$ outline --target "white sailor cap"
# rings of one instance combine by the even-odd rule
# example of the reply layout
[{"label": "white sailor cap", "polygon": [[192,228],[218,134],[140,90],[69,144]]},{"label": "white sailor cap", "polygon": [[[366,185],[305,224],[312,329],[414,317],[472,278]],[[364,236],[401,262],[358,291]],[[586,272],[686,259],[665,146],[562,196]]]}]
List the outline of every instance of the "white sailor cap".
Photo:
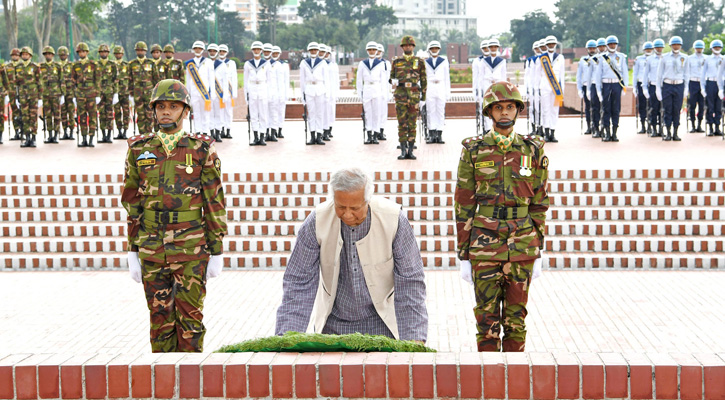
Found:
[{"label": "white sailor cap", "polygon": [[319,50],[320,48],[319,44],[316,42],[310,42],[307,47],[307,50]]},{"label": "white sailor cap", "polygon": [[482,40],[480,44],[480,48],[487,48],[489,43],[489,41],[487,40]]},{"label": "white sailor cap", "polygon": [[207,46],[207,51],[212,51],[210,50],[219,51],[219,48],[217,44],[213,43],[212,43]]},{"label": "white sailor cap", "polygon": [[369,41],[366,46],[366,50],[373,49],[377,50],[377,43],[373,41]]},{"label": "white sailor cap", "polygon": [[384,45],[380,43],[377,43],[377,50],[381,52],[385,52]]},{"label": "white sailor cap", "polygon": [[225,44],[223,44],[219,46],[219,51],[223,51],[228,52],[229,50],[227,45]]},{"label": "white sailor cap", "polygon": [[195,41],[192,46],[192,49],[197,48],[205,49],[206,47],[202,41]]},{"label": "white sailor cap", "polygon": [[441,45],[439,41],[433,40],[428,45],[427,49],[429,50],[432,48],[441,48]]},{"label": "white sailor cap", "polygon": [[328,52],[328,48],[326,44],[321,43],[320,42],[319,47],[320,52]]},{"label": "white sailor cap", "polygon": [[498,39],[493,39],[489,40],[489,47],[492,46],[496,46],[500,47],[500,43]]},{"label": "white sailor cap", "polygon": [[272,51],[274,53],[281,53],[281,48],[278,46],[273,46]]},{"label": "white sailor cap", "polygon": [[262,42],[258,41],[254,41],[251,46],[251,49],[262,49],[263,47],[263,46]]},{"label": "white sailor cap", "polygon": [[545,40],[545,44],[558,44],[558,41],[556,37],[552,35],[548,36],[547,36]]}]

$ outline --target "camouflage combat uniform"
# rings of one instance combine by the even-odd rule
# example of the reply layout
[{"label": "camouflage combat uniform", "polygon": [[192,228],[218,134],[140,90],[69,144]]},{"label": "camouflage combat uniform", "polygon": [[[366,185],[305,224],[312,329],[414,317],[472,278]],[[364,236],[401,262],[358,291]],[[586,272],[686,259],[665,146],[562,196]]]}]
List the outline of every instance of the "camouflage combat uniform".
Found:
[{"label": "camouflage combat uniform", "polygon": [[[151,132],[154,123],[152,111],[149,105],[151,91],[159,80],[159,74],[155,63],[151,59],[144,57],[143,59],[137,58],[129,62],[129,91],[134,98],[135,108],[138,124],[138,129],[140,133]],[[146,49],[146,44],[142,42],[138,42],[135,49]]]},{"label": "camouflage combat uniform", "polygon": [[[38,102],[42,97],[42,86],[40,76],[40,70],[39,66],[31,60],[25,61],[21,60],[15,67],[15,86],[17,90],[18,98],[20,105],[20,112],[22,115],[22,120],[23,132],[26,136],[26,143],[21,147],[35,147],[35,137],[37,133],[38,109]],[[32,50],[28,47],[21,48],[21,54],[27,52],[32,56]],[[28,142],[32,139],[32,145]]]},{"label": "camouflage combat uniform", "polygon": [[[72,133],[76,126],[75,111],[75,106],[73,101],[76,97],[72,74],[73,67],[73,63],[67,59],[58,61],[62,69],[62,74],[65,87],[65,103],[60,107],[61,113],[61,120],[64,131],[64,139],[72,138]],[[61,46],[58,49],[58,55],[68,54],[68,50],[65,46]]]},{"label": "camouflage combat uniform", "polygon": [[[57,133],[60,129],[61,113],[60,97],[65,95],[66,91],[65,86],[65,80],[63,74],[62,67],[58,62],[51,60],[50,62],[46,61],[40,64],[41,83],[43,87],[43,113],[45,126],[50,135],[48,143],[57,143]],[[56,54],[52,47],[46,46],[43,50],[43,56],[47,53]],[[71,99],[64,99],[69,101]]]},{"label": "camouflage combat uniform", "polygon": [[[393,79],[398,79],[398,84],[394,91],[395,105],[398,122],[398,134],[400,142],[408,142],[415,143],[416,137],[416,122],[419,112],[419,101],[425,101],[427,82],[424,60],[413,55],[409,56],[404,56],[393,59],[390,74],[391,83]],[[410,44],[415,45],[413,38],[405,35],[401,41],[401,46],[405,44]]]},{"label": "camouflage combat uniform", "polygon": [[[127,61],[121,60],[115,60],[117,67],[117,73],[118,93],[119,101],[114,106],[114,110],[116,127],[119,133],[116,139],[125,139],[131,118],[129,104],[129,97],[130,93],[128,89],[129,81],[129,65]],[[117,45],[114,49],[114,54],[123,54],[124,52],[123,47]]]},{"label": "camouflage combat uniform", "polygon": [[[117,64],[108,58],[104,60],[99,58],[96,62],[98,67],[100,78],[100,88],[99,95],[101,99],[98,108],[100,127],[105,142],[110,142],[111,132],[113,129],[114,113],[113,106],[113,99],[114,95],[118,95]],[[110,52],[108,45],[102,44],[97,52],[106,51]]]},{"label": "camouflage combat uniform", "polygon": [[[101,78],[99,70],[95,61],[91,60],[87,58],[76,61],[73,65],[73,69],[72,74],[75,87],[75,92],[77,103],[77,112],[80,126],[79,133],[83,136],[91,135],[91,143],[97,127],[97,105],[95,100],[99,95]],[[84,43],[79,43],[76,48],[77,50],[81,49],[88,51],[88,45]]]},{"label": "camouflage combat uniform", "polygon": [[[10,60],[6,65],[6,73],[8,81],[7,87],[9,100],[9,108],[12,115],[13,123],[16,133],[15,140],[19,139],[19,135],[21,134],[22,122],[21,114],[16,102],[17,96],[17,89],[15,83],[15,69],[20,61],[14,61]],[[20,50],[16,48],[11,50],[11,55],[20,55]]]},{"label": "camouflage combat uniform", "polygon": [[[162,61],[164,64],[166,73],[165,78],[178,80],[184,84],[185,84],[185,73],[182,59],[173,58],[166,58]],[[164,48],[164,53],[170,52],[173,53],[175,52],[173,45],[167,44]]]},{"label": "camouflage combat uniform", "polygon": [[[474,310],[478,328],[477,341],[479,351],[499,351],[501,347],[500,334],[501,324],[504,330],[503,351],[524,351],[526,334],[524,319],[527,313],[526,306],[534,261],[540,257],[540,248],[543,248],[545,219],[549,203],[547,191],[548,159],[544,154],[544,141],[535,136],[522,136],[512,131],[513,140],[506,152],[495,143],[493,130],[483,135],[465,139],[458,169],[458,177],[454,200],[456,218],[458,259],[471,261],[476,303]],[[490,93],[504,100],[493,98],[493,102],[506,101],[514,90],[522,109],[523,103],[513,84],[501,93],[494,93],[506,85],[493,84],[484,98],[484,106],[492,104]]]},{"label": "camouflage combat uniform", "polygon": [[[128,139],[129,148],[126,159],[124,187],[121,201],[128,214],[128,235],[129,251],[138,251],[142,267],[142,278],[150,314],[152,351],[157,352],[202,352],[205,330],[202,312],[206,289],[206,270],[210,255],[221,255],[223,250],[222,241],[227,229],[225,205],[219,160],[211,137],[180,132],[181,136],[175,148],[168,152],[160,140],[161,133],[145,133]],[[179,81],[170,81],[182,87]],[[185,97],[188,105],[188,91]],[[161,81],[160,86],[169,81]]]}]

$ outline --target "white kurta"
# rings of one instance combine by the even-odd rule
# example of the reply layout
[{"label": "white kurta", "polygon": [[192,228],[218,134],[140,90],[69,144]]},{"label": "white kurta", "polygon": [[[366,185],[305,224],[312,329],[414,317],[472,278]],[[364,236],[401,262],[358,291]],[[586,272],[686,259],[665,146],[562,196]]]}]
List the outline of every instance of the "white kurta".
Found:
[{"label": "white kurta", "polygon": [[253,132],[262,132],[266,131],[268,124],[268,103],[269,99],[268,84],[271,78],[271,71],[270,64],[265,60],[260,58],[259,60],[254,59],[246,61],[244,65],[244,91],[249,105],[250,119]]},{"label": "white kurta", "polygon": [[444,57],[439,56],[426,59],[427,88],[426,95],[426,100],[427,122],[429,130],[442,130],[445,120],[445,109],[446,103],[450,98],[451,93],[450,84],[450,66],[448,60]]},{"label": "white kurta", "polygon": [[381,125],[382,118],[381,116],[387,107],[387,94],[388,74],[386,74],[385,63],[383,60],[369,58],[360,62],[358,66],[356,80],[356,88],[362,102],[365,115],[365,127],[367,131],[379,132]]},{"label": "white kurta", "polygon": [[321,132],[324,128],[325,103],[327,94],[327,62],[318,58],[306,58],[300,64],[300,83],[301,89],[304,95],[308,113],[308,124],[311,132]]},{"label": "white kurta", "polygon": [[[193,113],[194,124],[193,129],[196,132],[203,132],[208,133],[211,128],[211,121],[212,113],[211,108],[208,112],[205,108],[205,98],[202,90],[206,92],[206,96],[211,100],[213,87],[210,85],[213,83],[214,75],[213,61],[204,57],[189,59],[185,64],[185,78],[190,96],[191,106]],[[189,67],[191,63],[194,63],[197,69],[200,82],[203,86],[197,86],[191,75]]]}]

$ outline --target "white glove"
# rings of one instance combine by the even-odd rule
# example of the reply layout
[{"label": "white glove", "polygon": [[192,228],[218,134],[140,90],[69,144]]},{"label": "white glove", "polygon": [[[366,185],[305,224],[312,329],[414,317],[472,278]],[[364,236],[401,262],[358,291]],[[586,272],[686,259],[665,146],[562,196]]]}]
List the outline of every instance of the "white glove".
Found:
[{"label": "white glove", "polygon": [[649,100],[650,97],[649,92],[650,91],[646,90],[643,89],[642,95],[643,94],[645,98]]},{"label": "white glove", "polygon": [[723,99],[724,97],[725,99],[725,90],[720,90],[718,93],[719,98]]},{"label": "white glove", "polygon": [[43,106],[43,100],[41,99],[39,100],[38,101],[37,106],[38,108],[42,108]]},{"label": "white glove", "polygon": [[603,103],[603,95],[600,93],[598,93],[598,96],[600,103]]},{"label": "white glove", "polygon": [[624,90],[622,90],[621,95],[623,97],[627,96],[626,95],[626,91]]},{"label": "white glove", "polygon": [[77,107],[77,102],[76,98],[73,98],[72,101],[75,107]]},{"label": "white glove", "polygon": [[422,99],[419,103],[419,108],[421,108],[425,106],[426,102],[423,100]]},{"label": "white glove", "polygon": [[540,258],[536,259],[534,263],[532,275],[532,280],[537,278],[541,276],[542,272],[543,256],[543,251],[540,251]]},{"label": "white glove", "polygon": [[112,105],[114,105],[118,103],[119,101],[118,94],[116,93],[114,93],[112,101]]},{"label": "white glove", "polygon": [[135,103],[134,104],[134,100],[133,96],[129,96],[129,103],[130,107],[133,107]]},{"label": "white glove", "polygon": [[136,283],[141,283],[142,275],[140,261],[138,252],[132,252],[128,251],[127,260],[131,277]]},{"label": "white glove", "polygon": [[213,278],[217,277],[221,274],[223,267],[223,255],[211,255],[208,262],[206,276],[207,280]]},{"label": "white glove", "polygon": [[657,89],[656,92],[657,99],[661,102],[662,100],[662,93],[660,89]]},{"label": "white glove", "polygon": [[398,87],[399,81],[398,79],[397,79],[392,79],[391,82],[392,86],[396,87],[397,85]]},{"label": "white glove", "polygon": [[461,260],[460,263],[460,272],[462,280],[472,285],[473,285],[472,274],[472,266],[470,261],[468,260]]},{"label": "white glove", "polygon": [[60,97],[60,104],[61,106],[65,104],[65,97],[66,96],[62,95]]},{"label": "white glove", "polygon": [[8,104],[10,101],[9,97],[7,94],[4,99],[6,104]]},{"label": "white glove", "polygon": [[101,99],[101,97],[96,97],[95,100],[96,105],[98,105],[100,103]]},{"label": "white glove", "polygon": [[20,108],[20,104],[18,99],[16,99],[16,103],[15,101],[17,107]]},{"label": "white glove", "polygon": [[579,91],[577,92],[579,97],[581,98],[579,99],[583,99],[584,95],[583,90],[579,89],[581,90],[577,90]]}]

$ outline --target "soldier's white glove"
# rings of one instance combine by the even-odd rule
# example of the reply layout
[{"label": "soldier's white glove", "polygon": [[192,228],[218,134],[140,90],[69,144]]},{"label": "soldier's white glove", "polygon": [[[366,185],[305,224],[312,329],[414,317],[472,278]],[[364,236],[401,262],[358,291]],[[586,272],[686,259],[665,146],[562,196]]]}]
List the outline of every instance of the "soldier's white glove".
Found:
[{"label": "soldier's white glove", "polygon": [[112,105],[114,105],[118,103],[119,102],[119,98],[117,93],[114,93],[112,101]]},{"label": "soldier's white glove", "polygon": [[472,274],[472,265],[470,261],[468,260],[461,260],[460,263],[460,272],[462,280],[472,285],[473,285]]},{"label": "soldier's white glove", "polygon": [[393,87],[397,87],[399,83],[399,80],[397,79],[393,79],[392,78],[391,83]]},{"label": "soldier's white glove", "polygon": [[[626,95],[626,91],[624,90],[622,90],[621,95],[623,97],[627,96]],[[636,97],[636,94],[635,95]]]},{"label": "soldier's white glove", "polygon": [[95,100],[96,105],[98,105],[100,103],[101,99],[101,97],[96,97]]},{"label": "soldier's white glove", "polygon": [[142,275],[140,261],[138,252],[128,252],[127,259],[130,274],[132,279],[137,283],[141,283]]},{"label": "soldier's white glove", "polygon": [[540,251],[540,258],[536,259],[533,266],[532,279],[532,280],[537,278],[541,276],[542,272],[543,256],[543,251]]},{"label": "soldier's white glove", "polygon": [[37,106],[38,108],[42,108],[43,106],[43,100],[41,99],[39,100],[38,101]]},{"label": "soldier's white glove", "polygon": [[603,95],[600,93],[597,94],[599,99],[600,103],[603,103]]},{"label": "soldier's white glove", "polygon": [[637,86],[636,83],[633,87],[633,93],[636,98],[638,94]]},{"label": "soldier's white glove", "polygon": [[657,89],[656,92],[657,99],[661,102],[662,100],[662,93],[660,89]]},{"label": "soldier's white glove", "polygon": [[72,101],[75,107],[77,107],[77,102],[76,98],[73,98]]},{"label": "soldier's white glove", "polygon": [[60,97],[59,103],[61,106],[64,105],[65,101],[65,97],[66,96],[62,95]]},{"label": "soldier's white glove", "polygon": [[689,88],[687,87],[685,87],[684,91],[683,98],[687,98],[689,94]]},{"label": "soldier's white glove", "polygon": [[20,104],[18,99],[17,98],[15,102],[17,107],[20,108]]},{"label": "soldier's white glove", "polygon": [[211,255],[208,262],[206,276],[207,280],[213,278],[217,277],[221,274],[223,267],[223,255]]},{"label": "soldier's white glove", "polygon": [[578,90],[578,96],[581,98],[579,99],[583,99],[584,95],[583,90],[581,89]]},{"label": "soldier's white glove", "polygon": [[134,104],[134,100],[133,96],[129,96],[128,99],[129,97],[129,104],[132,108],[133,107],[135,103]]},{"label": "soldier's white glove", "polygon": [[644,97],[645,97],[648,101],[650,97],[649,92],[649,91],[645,89],[644,88],[642,93]]},{"label": "soldier's white glove", "polygon": [[718,93],[719,98],[723,99],[724,97],[725,99],[725,90],[720,90]]},{"label": "soldier's white glove", "polygon": [[419,103],[419,108],[421,108],[425,106],[426,102],[427,101],[421,100]]},{"label": "soldier's white glove", "polygon": [[9,96],[7,94],[4,99],[6,104],[9,104],[10,102]]}]

